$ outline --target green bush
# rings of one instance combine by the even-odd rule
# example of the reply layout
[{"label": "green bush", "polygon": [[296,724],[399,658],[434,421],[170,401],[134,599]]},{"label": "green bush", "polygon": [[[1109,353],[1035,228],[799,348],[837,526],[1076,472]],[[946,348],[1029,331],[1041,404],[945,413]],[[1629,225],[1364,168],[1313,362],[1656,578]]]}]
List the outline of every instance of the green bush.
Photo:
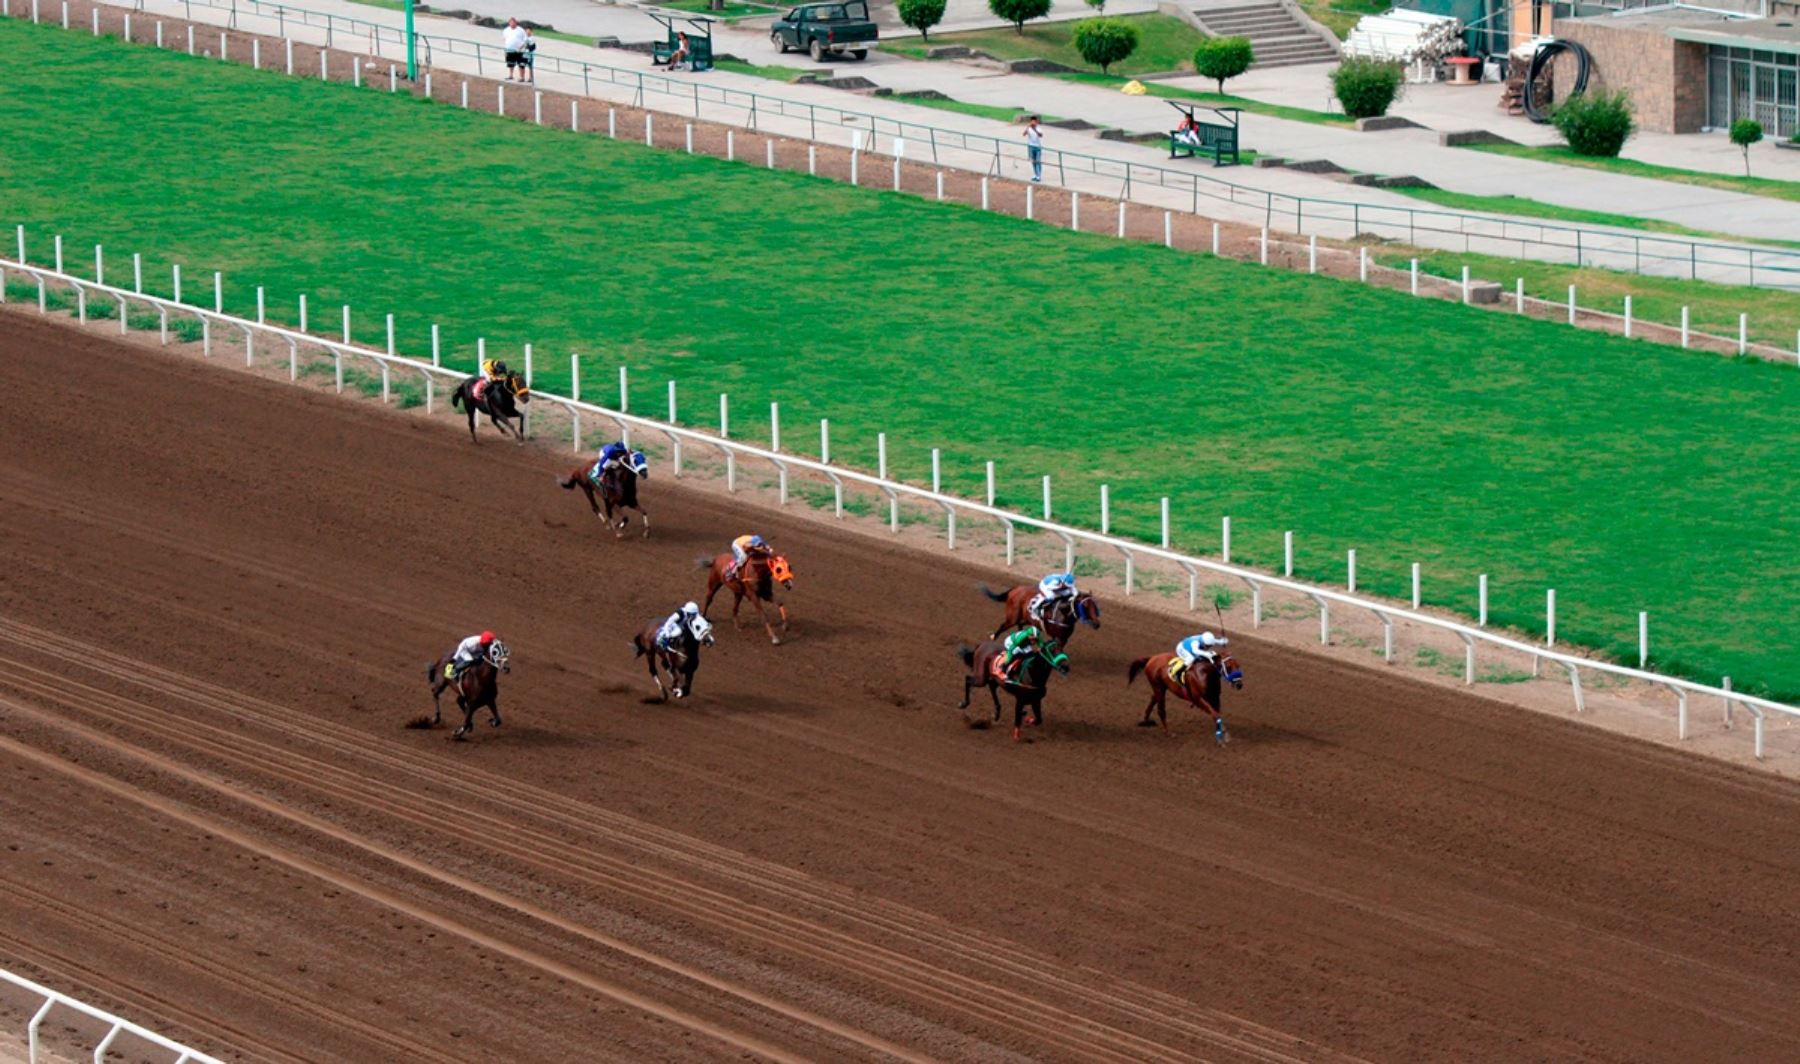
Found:
[{"label": "green bush", "polygon": [[1572,96],[1553,111],[1551,120],[1572,151],[1583,156],[1616,157],[1635,128],[1627,92],[1621,90],[1616,92],[1594,91]]},{"label": "green bush", "polygon": [[1104,75],[1111,63],[1122,61],[1134,52],[1139,42],[1137,30],[1131,25],[1116,18],[1096,18],[1081,21],[1072,28],[1072,43],[1085,61],[1099,66]]},{"label": "green bush", "polygon": [[1233,36],[1209,38],[1198,47],[1194,55],[1195,70],[1202,76],[1215,79],[1220,93],[1224,93],[1224,82],[1245,72],[1255,60],[1251,42],[1247,37]]},{"label": "green bush", "polygon": [[1763,139],[1764,129],[1760,123],[1751,119],[1737,119],[1729,126],[1729,140],[1735,145],[1739,146],[1743,152],[1746,176],[1750,176],[1750,166],[1748,152],[1749,147]]},{"label": "green bush", "polygon": [[1013,24],[1017,33],[1021,35],[1024,21],[1046,17],[1051,7],[1051,0],[988,0],[989,9],[996,17]]},{"label": "green bush", "polygon": [[1383,116],[1398,95],[1402,81],[1402,70],[1398,64],[1363,58],[1352,58],[1342,62],[1332,73],[1333,91],[1347,116],[1358,119]]},{"label": "green bush", "polygon": [[1106,0],[1084,0],[1087,5],[1103,13]]},{"label": "green bush", "polygon": [[946,0],[898,0],[897,11],[902,23],[920,32],[923,40],[928,40],[928,30],[942,21],[945,12]]}]

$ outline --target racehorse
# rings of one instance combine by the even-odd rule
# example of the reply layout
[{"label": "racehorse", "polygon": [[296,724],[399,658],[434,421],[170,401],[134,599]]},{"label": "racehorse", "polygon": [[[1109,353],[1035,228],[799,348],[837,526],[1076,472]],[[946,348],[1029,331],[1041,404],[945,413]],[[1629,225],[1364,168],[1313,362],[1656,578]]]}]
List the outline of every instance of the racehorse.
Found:
[{"label": "racehorse", "polygon": [[1066,646],[1079,623],[1098,630],[1100,626],[1100,606],[1092,594],[1083,591],[1071,598],[1058,599],[1048,605],[1047,616],[1041,622],[1029,613],[1029,603],[1038,590],[1030,585],[1019,585],[998,593],[984,584],[980,589],[989,600],[1006,604],[1002,624],[992,632],[995,639],[1010,629],[1033,623],[1060,644]]},{"label": "racehorse", "polygon": [[1169,666],[1177,658],[1173,653],[1164,652],[1149,657],[1133,660],[1128,667],[1128,686],[1142,672],[1146,674],[1151,693],[1140,727],[1152,726],[1151,711],[1156,711],[1165,734],[1169,733],[1166,711],[1166,696],[1173,693],[1209,714],[1213,718],[1215,739],[1220,745],[1227,741],[1227,734],[1220,707],[1223,680],[1241,691],[1244,677],[1235,658],[1227,654],[1216,661],[1200,658],[1186,671],[1179,686],[1169,678]]},{"label": "racehorse", "polygon": [[1013,740],[1020,740],[1022,724],[1041,725],[1043,718],[1043,701],[1051,672],[1067,675],[1069,668],[1068,658],[1053,639],[1045,646],[1034,648],[1018,668],[1015,680],[1003,680],[997,674],[997,667],[1004,655],[1004,646],[991,638],[972,648],[966,645],[960,645],[957,652],[969,670],[964,679],[964,696],[958,708],[966,710],[970,704],[972,690],[979,685],[989,690],[994,706],[994,721],[998,722],[1002,713],[998,693],[1003,688],[1015,698]]},{"label": "racehorse", "polygon": [[433,727],[441,725],[441,695],[446,689],[454,688],[458,707],[464,712],[464,723],[453,732],[452,739],[463,740],[472,729],[475,712],[484,707],[490,711],[490,726],[497,727],[502,724],[497,705],[498,689],[497,678],[499,673],[508,672],[510,653],[503,642],[495,641],[490,646],[486,655],[478,658],[453,678],[453,655],[446,655],[427,667],[427,675],[434,703]]},{"label": "racehorse", "polygon": [[[522,375],[511,371],[502,379],[483,383],[484,378],[477,376],[469,377],[460,384],[452,396],[452,406],[466,409],[471,440],[478,442],[475,430],[475,419],[478,411],[488,415],[492,423],[503,431],[514,435],[521,445],[524,441],[522,428],[525,415],[517,407],[530,401],[529,390]],[[515,428],[510,421],[516,418],[521,424]]]},{"label": "racehorse", "polygon": [[681,699],[692,693],[695,675],[699,666],[699,650],[701,646],[711,646],[715,643],[711,625],[704,617],[696,616],[689,622],[681,625],[681,636],[674,646],[661,646],[657,640],[664,621],[654,620],[633,638],[634,657],[647,657],[648,670],[658,687],[659,701],[667,701],[670,693],[661,676],[661,671],[668,671],[674,698]]},{"label": "racehorse", "polygon": [[757,608],[773,644],[779,645],[781,641],[770,621],[767,606],[774,606],[782,625],[782,635],[788,631],[789,617],[784,604],[776,598],[775,587],[792,590],[794,572],[785,556],[777,555],[765,558],[757,556],[748,557],[740,572],[728,577],[734,558],[728,551],[710,559],[703,557],[696,560],[696,568],[709,568],[708,590],[701,609],[704,617],[720,588],[729,588],[735,594],[732,615],[734,627],[742,628],[737,614],[743,600],[748,598]]},{"label": "racehorse", "polygon": [[[582,489],[596,517],[602,518],[615,532],[616,537],[621,538],[630,521],[624,510],[636,510],[641,517],[644,537],[648,537],[649,527],[647,512],[638,501],[637,481],[648,476],[647,460],[641,451],[633,451],[628,458],[628,463],[608,470],[597,481],[592,477],[592,464],[579,467],[557,483],[566,490]],[[616,507],[621,513],[615,523],[613,515]]]}]

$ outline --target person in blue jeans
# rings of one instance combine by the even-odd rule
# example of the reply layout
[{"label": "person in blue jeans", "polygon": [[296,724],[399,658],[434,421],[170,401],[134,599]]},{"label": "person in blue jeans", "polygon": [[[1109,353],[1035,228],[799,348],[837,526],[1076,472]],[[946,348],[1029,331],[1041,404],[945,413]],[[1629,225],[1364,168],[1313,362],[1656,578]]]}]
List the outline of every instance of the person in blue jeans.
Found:
[{"label": "person in blue jeans", "polygon": [[1023,134],[1028,146],[1028,155],[1033,171],[1032,182],[1041,182],[1042,178],[1043,139],[1040,116],[1032,115]]}]

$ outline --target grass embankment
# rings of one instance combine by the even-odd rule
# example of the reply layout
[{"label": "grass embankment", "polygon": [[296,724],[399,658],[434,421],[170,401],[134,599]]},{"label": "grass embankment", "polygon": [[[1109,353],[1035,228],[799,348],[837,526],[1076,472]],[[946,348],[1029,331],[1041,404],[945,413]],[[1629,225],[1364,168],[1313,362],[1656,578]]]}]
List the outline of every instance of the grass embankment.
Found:
[{"label": "grass embankment", "polygon": [[[1196,103],[1211,107],[1237,108],[1246,112],[1295,121],[1354,128],[1354,120],[1343,115],[1269,103],[1233,95],[1197,90],[1152,81],[1142,83],[1148,97]],[[1068,81],[1117,89],[1125,85],[1129,78],[1077,72],[1049,75]],[[1171,128],[1175,117],[1171,110]]]},{"label": "grass embankment", "polygon": [[[634,408],[658,412],[675,378],[689,424],[715,426],[718,392],[731,393],[734,436],[762,437],[769,401],[781,401],[791,447],[818,418],[831,418],[835,459],[872,468],[877,430],[888,432],[895,474],[926,482],[931,447],[943,447],[946,489],[979,498],[986,459],[997,461],[1001,502],[1035,511],[1041,474],[1053,473],[1057,517],[1096,526],[1099,484],[1111,484],[1115,531],[1154,540],[1159,497],[1171,496],[1178,547],[1216,551],[1219,515],[1234,516],[1234,559],[1279,567],[1282,530],[1296,529],[1300,576],[1339,582],[1346,548],[1359,548],[1359,585],[1375,594],[1406,595],[1409,562],[1423,563],[1427,601],[1472,611],[1478,573],[1491,573],[1494,622],[1538,629],[1545,586],[1559,590],[1559,637],[1632,656],[1637,609],[1651,610],[1658,666],[1800,696],[1800,661],[1788,650],[1800,608],[1799,373],[1789,367],[1691,354],[1330,280],[1063,231],[966,208],[530,125],[428,103],[0,20],[0,59],[34,76],[0,89],[0,229],[24,222],[39,257],[57,232],[75,249],[105,243],[114,264],[141,251],[152,286],[166,294],[172,261],[194,278],[224,270],[228,310],[253,313],[255,285],[266,285],[271,316],[291,322],[300,292],[317,308],[352,304],[358,337],[378,345],[382,314],[396,312],[402,351],[428,351],[430,323],[441,323],[449,362],[468,366],[479,335],[499,354],[535,344],[539,387],[565,390],[568,352],[581,352],[589,386],[630,369]],[[218,137],[219,114],[253,135]]]},{"label": "grass embankment", "polygon": [[[889,98],[914,105],[1012,123],[1036,112],[1023,108],[975,103],[953,99],[904,92],[892,94]],[[722,59],[715,62],[717,69],[793,84],[805,76],[821,76],[821,71],[774,65],[755,64],[733,59]],[[1046,121],[1054,121],[1050,116],[1044,116]]]},{"label": "grass embankment", "polygon": [[1659,165],[1623,158],[1609,158],[1578,155],[1565,146],[1542,146],[1488,144],[1466,146],[1472,149],[1527,158],[1563,165],[1602,170],[1628,175],[1785,200],[1800,201],[1800,182],[1698,171]]},{"label": "grass embankment", "polygon": [[1608,226],[1701,240],[1713,240],[1739,244],[1750,243],[1782,248],[1800,248],[1800,242],[1780,240],[1760,240],[1693,228],[1657,219],[1563,206],[1511,195],[1485,195],[1461,193],[1443,189],[1395,187],[1388,190],[1453,210],[1486,212],[1582,225]]},{"label": "grass embankment", "polygon": [[[1022,34],[1009,27],[935,34],[927,41],[906,38],[883,41],[881,50],[922,59],[928,48],[952,45],[966,46],[999,59],[1043,58],[1079,70],[1091,68],[1072,43],[1074,20],[1027,23]],[[1109,68],[1111,73],[1129,76],[1141,74],[1193,70],[1193,54],[1205,35],[1178,18],[1159,14],[1116,16],[1138,30],[1139,42],[1134,54]]]},{"label": "grass embankment", "polygon": [[1384,13],[1394,5],[1384,0],[1300,0],[1300,5],[1308,15],[1335,34],[1340,39],[1346,39],[1352,27],[1364,16]]}]

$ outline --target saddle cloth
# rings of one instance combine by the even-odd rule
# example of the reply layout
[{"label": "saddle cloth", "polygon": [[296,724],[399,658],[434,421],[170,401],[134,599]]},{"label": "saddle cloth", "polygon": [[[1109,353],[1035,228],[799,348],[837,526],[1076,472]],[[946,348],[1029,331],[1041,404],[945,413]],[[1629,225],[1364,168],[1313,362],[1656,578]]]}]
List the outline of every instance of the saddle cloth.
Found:
[{"label": "saddle cloth", "polygon": [[472,389],[472,397],[477,401],[481,401],[489,387],[491,382],[484,378],[478,378]]}]

